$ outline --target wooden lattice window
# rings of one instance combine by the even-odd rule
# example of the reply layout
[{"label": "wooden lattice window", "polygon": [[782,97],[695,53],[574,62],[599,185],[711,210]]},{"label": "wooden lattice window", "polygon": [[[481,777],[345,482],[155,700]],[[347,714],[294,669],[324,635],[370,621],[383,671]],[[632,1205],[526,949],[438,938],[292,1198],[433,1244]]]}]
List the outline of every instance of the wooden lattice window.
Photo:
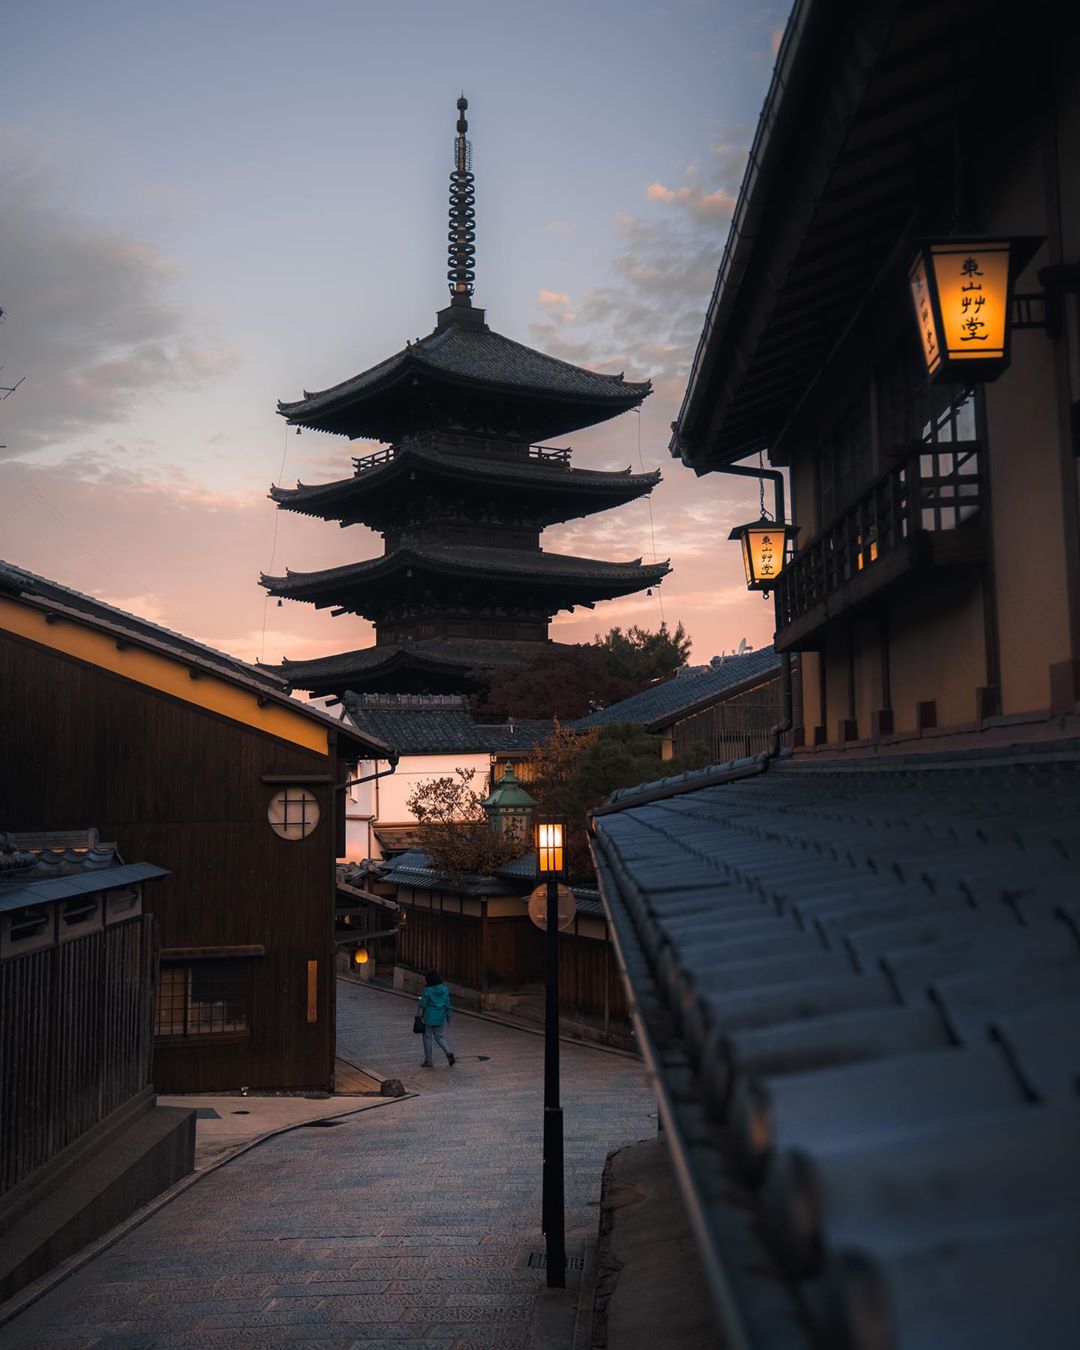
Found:
[{"label": "wooden lattice window", "polygon": [[320,813],[318,800],[309,789],[292,785],[276,792],[269,803],[267,816],[270,826],[279,837],[291,840],[299,840],[311,834],[318,824]]},{"label": "wooden lattice window", "polygon": [[251,1026],[251,963],[247,961],[208,960],[182,964],[164,963],[160,969],[155,1012],[155,1036],[163,1040],[190,1040],[217,1037],[248,1039]]}]

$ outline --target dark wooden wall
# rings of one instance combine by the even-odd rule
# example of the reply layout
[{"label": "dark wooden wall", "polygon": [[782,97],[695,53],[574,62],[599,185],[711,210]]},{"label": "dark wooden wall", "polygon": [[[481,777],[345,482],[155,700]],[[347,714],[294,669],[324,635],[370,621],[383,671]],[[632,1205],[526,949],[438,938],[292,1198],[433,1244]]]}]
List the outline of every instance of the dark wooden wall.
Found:
[{"label": "dark wooden wall", "polygon": [[[332,1080],[335,1038],[333,973],[334,871],[334,795],[329,784],[311,786],[320,803],[321,821],[311,837],[296,842],[279,839],[267,825],[266,808],[276,787],[261,782],[262,774],[335,775],[339,767],[321,755],[46,649],[0,634],[0,682],[6,711],[0,731],[0,829],[29,830],[99,827],[102,839],[117,842],[125,861],[150,861],[172,872],[146,892],[158,920],[162,948],[265,945],[267,955],[253,959],[253,1008],[251,1038],[242,1043],[162,1046],[155,1053],[154,1076],[158,1091],[202,1091],[240,1087],[326,1087]],[[307,961],[319,961],[318,1018],[307,1023]]]},{"label": "dark wooden wall", "polygon": [[[483,991],[511,990],[544,983],[546,937],[527,917],[489,917],[484,921],[468,915],[407,906],[407,921],[398,936],[398,963],[421,974],[433,968],[452,983]],[[567,1013],[577,1012],[592,1017],[626,1018],[625,995],[607,942],[566,933],[559,936],[560,1008]]]}]

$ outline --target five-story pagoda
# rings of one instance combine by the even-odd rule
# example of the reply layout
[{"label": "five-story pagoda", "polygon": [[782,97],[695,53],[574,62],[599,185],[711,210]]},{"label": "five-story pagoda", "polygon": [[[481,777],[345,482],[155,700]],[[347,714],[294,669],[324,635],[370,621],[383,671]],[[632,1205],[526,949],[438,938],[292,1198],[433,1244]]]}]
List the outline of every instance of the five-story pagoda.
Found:
[{"label": "five-story pagoda", "polygon": [[543,442],[636,408],[652,387],[571,365],[507,339],[488,328],[483,310],[474,306],[474,191],[464,98],[460,98],[451,179],[449,249],[450,305],[438,313],[435,331],[356,377],[278,408],[289,424],[384,442],[386,447],[354,461],[354,474],[343,480],[269,492],[278,507],[349,525],[362,522],[383,535],[383,556],[338,568],[260,578],[271,595],[365,616],[376,626],[375,646],[303,662],[284,661],[280,671],[293,687],[315,693],[462,691],[476,686],[485,670],[519,662],[549,646],[548,623],[555,613],[634,593],[660,582],[668,563],[610,562],[551,553],[539,547],[543,527],[615,507],[650,493],[660,475],[572,469],[569,449],[548,448]]}]

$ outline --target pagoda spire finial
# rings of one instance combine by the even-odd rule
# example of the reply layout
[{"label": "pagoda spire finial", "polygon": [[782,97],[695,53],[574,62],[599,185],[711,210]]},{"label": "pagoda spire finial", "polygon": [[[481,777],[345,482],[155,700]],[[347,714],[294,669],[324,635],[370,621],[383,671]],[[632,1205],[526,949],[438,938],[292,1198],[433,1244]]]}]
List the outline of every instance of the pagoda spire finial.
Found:
[{"label": "pagoda spire finial", "polygon": [[458,116],[454,146],[454,168],[450,177],[448,279],[453,306],[470,307],[475,278],[475,204],[474,179],[471,170],[472,153],[471,144],[467,139],[468,123],[465,116],[469,101],[462,94],[457,101]]}]

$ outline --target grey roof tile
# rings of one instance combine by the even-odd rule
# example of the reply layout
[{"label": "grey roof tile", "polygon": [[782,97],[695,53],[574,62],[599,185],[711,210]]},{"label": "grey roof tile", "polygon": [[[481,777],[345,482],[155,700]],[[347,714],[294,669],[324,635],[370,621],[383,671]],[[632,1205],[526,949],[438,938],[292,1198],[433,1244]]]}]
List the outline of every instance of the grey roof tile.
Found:
[{"label": "grey roof tile", "polygon": [[748,681],[779,672],[780,660],[771,645],[757,651],[728,657],[700,671],[691,671],[652,685],[638,693],[577,720],[572,726],[583,729],[622,722],[651,726],[667,719],[673,720],[702,704]]},{"label": "grey roof tile", "polygon": [[[720,784],[661,798],[649,787],[619,797],[593,821],[601,888],[643,1011],[645,1036],[658,1038],[661,1064],[690,1066],[670,1089],[682,1094],[674,1112],[704,1111],[733,1132],[745,1184],[763,1185],[756,1202],[758,1221],[783,1269],[804,1279],[813,1314],[820,1322],[830,1301],[861,1296],[842,1273],[851,1251],[895,1314],[896,1347],[1006,1344],[980,1313],[935,1341],[915,1303],[914,1270],[927,1277],[933,1252],[956,1270],[1007,1275],[988,1254],[999,1238],[1026,1252],[1028,1225],[1039,1230],[1040,1259],[1060,1262],[1071,1241],[1048,1178],[1070,1176],[1080,1136],[1080,936],[1073,912],[1080,844],[1080,746],[1064,743],[1024,752],[983,752],[833,763],[792,759]],[[981,1161],[1015,1159],[1034,1187],[1021,1216],[1007,1178],[981,1173],[966,1153],[971,1138]],[[728,1186],[726,1156],[695,1144],[690,1166],[704,1195]],[[675,1033],[649,1012],[664,1004],[678,1013]],[[1055,1102],[1075,1113],[1069,1131],[1052,1124]],[[1026,1275],[1012,1274],[1011,1297],[1027,1306]],[[1036,1164],[1023,1152],[1037,1136],[1050,1154]],[[824,1208],[808,1238],[806,1226],[818,1194]],[[909,1188],[919,1188],[921,1217],[907,1201]],[[678,1128],[703,1138],[689,1116]],[[823,970],[822,955],[841,963]]]},{"label": "grey roof tile", "polygon": [[469,713],[467,700],[464,696],[359,694],[347,692],[341,698],[350,718],[360,731],[377,737],[404,754],[469,752],[473,753],[526,752],[552,734],[553,722],[539,720],[521,720],[500,725],[478,724]]}]

